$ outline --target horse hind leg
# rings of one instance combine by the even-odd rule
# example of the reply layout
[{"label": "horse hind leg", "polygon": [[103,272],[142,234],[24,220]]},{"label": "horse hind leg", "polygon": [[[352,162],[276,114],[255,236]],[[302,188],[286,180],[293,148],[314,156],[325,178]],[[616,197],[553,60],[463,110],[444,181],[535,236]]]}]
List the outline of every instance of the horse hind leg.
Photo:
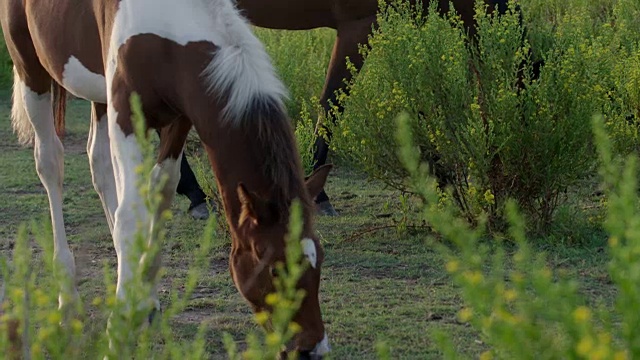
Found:
[{"label": "horse hind leg", "polygon": [[87,152],[89,160],[94,188],[101,200],[111,234],[113,234],[114,218],[118,203],[117,198],[116,187],[111,156],[108,131],[107,108],[105,104],[92,103],[90,128],[87,146]]},{"label": "horse hind leg", "polygon": [[37,93],[32,88],[45,88],[41,83],[31,86],[23,81],[18,72],[14,68],[14,86],[12,118],[13,127],[18,134],[18,138],[24,143],[30,143],[33,138],[35,164],[38,175],[47,192],[49,202],[54,242],[54,260],[56,275],[60,275],[63,282],[59,296],[59,305],[61,309],[70,310],[70,306],[79,298],[75,283],[75,263],[73,255],[69,247],[64,227],[62,204],[64,165],[63,159],[64,153],[63,145],[57,135],[54,126],[54,118],[50,91]]}]

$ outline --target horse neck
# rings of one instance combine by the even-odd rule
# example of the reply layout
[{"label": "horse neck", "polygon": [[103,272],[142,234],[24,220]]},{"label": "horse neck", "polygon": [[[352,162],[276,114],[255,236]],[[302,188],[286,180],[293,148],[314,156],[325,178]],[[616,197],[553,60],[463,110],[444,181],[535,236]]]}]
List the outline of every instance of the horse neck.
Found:
[{"label": "horse neck", "polygon": [[[225,208],[229,225],[235,230],[241,211],[237,193],[237,184],[242,183],[250,190],[264,199],[272,199],[282,207],[290,204],[293,199],[298,198],[302,201],[305,227],[305,234],[311,234],[311,204],[305,188],[301,163],[298,155],[292,128],[286,115],[277,104],[256,103],[255,109],[247,111],[243,119],[224,119],[208,116],[197,117],[194,123],[208,155]],[[282,214],[288,216],[288,209],[282,208]],[[204,114],[212,114],[210,107]],[[220,109],[222,107],[215,104],[214,108]]]}]

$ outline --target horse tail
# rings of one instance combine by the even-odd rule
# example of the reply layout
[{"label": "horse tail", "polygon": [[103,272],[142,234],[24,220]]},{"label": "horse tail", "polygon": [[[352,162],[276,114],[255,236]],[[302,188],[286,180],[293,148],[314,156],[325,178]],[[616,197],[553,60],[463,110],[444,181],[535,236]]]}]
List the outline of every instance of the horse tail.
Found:
[{"label": "horse tail", "polygon": [[[35,136],[35,132],[29,119],[25,102],[25,86],[18,74],[17,70],[14,65],[13,71],[14,81],[12,99],[12,108],[11,115],[13,132],[17,135],[19,143],[26,146],[32,144]],[[52,95],[52,103],[54,118],[54,126],[58,136],[63,136],[65,127],[66,99],[67,91],[55,81],[52,81],[51,89]]]},{"label": "horse tail", "polygon": [[66,89],[53,80],[52,83],[52,102],[54,118],[54,124],[56,133],[59,137],[63,137],[65,133],[65,120],[67,97],[67,93]]},{"label": "horse tail", "polygon": [[32,143],[35,135],[34,130],[30,122],[28,117],[26,105],[24,101],[25,97],[24,90],[24,86],[14,65],[13,72],[14,80],[12,100],[12,110],[11,115],[13,132],[17,135],[19,143],[23,145],[28,145]]}]

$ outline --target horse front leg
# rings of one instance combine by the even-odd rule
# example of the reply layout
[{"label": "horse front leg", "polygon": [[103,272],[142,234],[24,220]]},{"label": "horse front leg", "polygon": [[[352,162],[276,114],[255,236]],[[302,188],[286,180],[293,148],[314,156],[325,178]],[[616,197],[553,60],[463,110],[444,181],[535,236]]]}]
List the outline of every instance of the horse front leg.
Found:
[{"label": "horse front leg", "polygon": [[160,200],[155,209],[150,225],[149,248],[156,250],[149,253],[144,253],[139,265],[144,269],[145,279],[152,284],[152,297],[157,309],[161,309],[157,293],[157,275],[161,265],[160,246],[158,232],[162,227],[163,214],[169,210],[173,201],[180,178],[181,160],[184,155],[183,150],[187,136],[192,124],[181,117],[175,122],[160,131],[160,147],[158,159],[152,170],[150,181],[151,195],[157,193],[161,195]]},{"label": "horse front leg", "polygon": [[129,287],[137,270],[136,264],[140,261],[140,257],[145,250],[145,243],[135,242],[141,239],[146,240],[150,235],[148,226],[151,220],[149,211],[139,188],[141,177],[137,169],[143,165],[143,155],[133,130],[129,97],[132,92],[127,87],[122,85],[125,80],[118,78],[111,81],[119,91],[109,95],[107,111],[108,121],[108,132],[117,199],[117,207],[113,216],[113,240],[118,262],[117,272],[116,299],[127,307],[135,306],[139,309],[149,309],[157,305],[152,301],[147,301],[146,294],[140,294],[140,286]]},{"label": "horse front leg", "polygon": [[[363,63],[363,58],[358,49],[359,44],[366,44],[373,25],[375,21],[375,16],[342,22],[337,26],[337,36],[334,45],[320,101],[325,113],[319,115],[316,131],[316,140],[314,148],[314,170],[326,164],[332,132],[323,123],[328,116],[332,105],[338,107],[338,111],[342,112],[342,108],[337,101],[336,91],[340,89],[345,90],[345,82],[351,80],[351,74],[347,68],[346,57],[359,70]],[[337,216],[338,214],[333,207],[326,193],[323,189],[315,199],[317,212],[321,215]]]}]

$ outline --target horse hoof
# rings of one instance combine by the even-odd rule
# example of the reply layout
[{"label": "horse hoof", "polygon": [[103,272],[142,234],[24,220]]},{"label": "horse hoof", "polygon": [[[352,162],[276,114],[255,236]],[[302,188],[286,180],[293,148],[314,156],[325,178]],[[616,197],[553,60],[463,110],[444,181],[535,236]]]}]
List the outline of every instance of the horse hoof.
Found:
[{"label": "horse hoof", "polygon": [[210,215],[209,206],[211,206],[211,211],[214,212],[216,211],[216,204],[212,201],[210,202],[204,202],[189,209],[188,213],[196,220],[207,220]]},{"label": "horse hoof", "polygon": [[317,214],[323,216],[339,216],[339,215],[332,205],[329,200],[327,200],[315,204]]}]

